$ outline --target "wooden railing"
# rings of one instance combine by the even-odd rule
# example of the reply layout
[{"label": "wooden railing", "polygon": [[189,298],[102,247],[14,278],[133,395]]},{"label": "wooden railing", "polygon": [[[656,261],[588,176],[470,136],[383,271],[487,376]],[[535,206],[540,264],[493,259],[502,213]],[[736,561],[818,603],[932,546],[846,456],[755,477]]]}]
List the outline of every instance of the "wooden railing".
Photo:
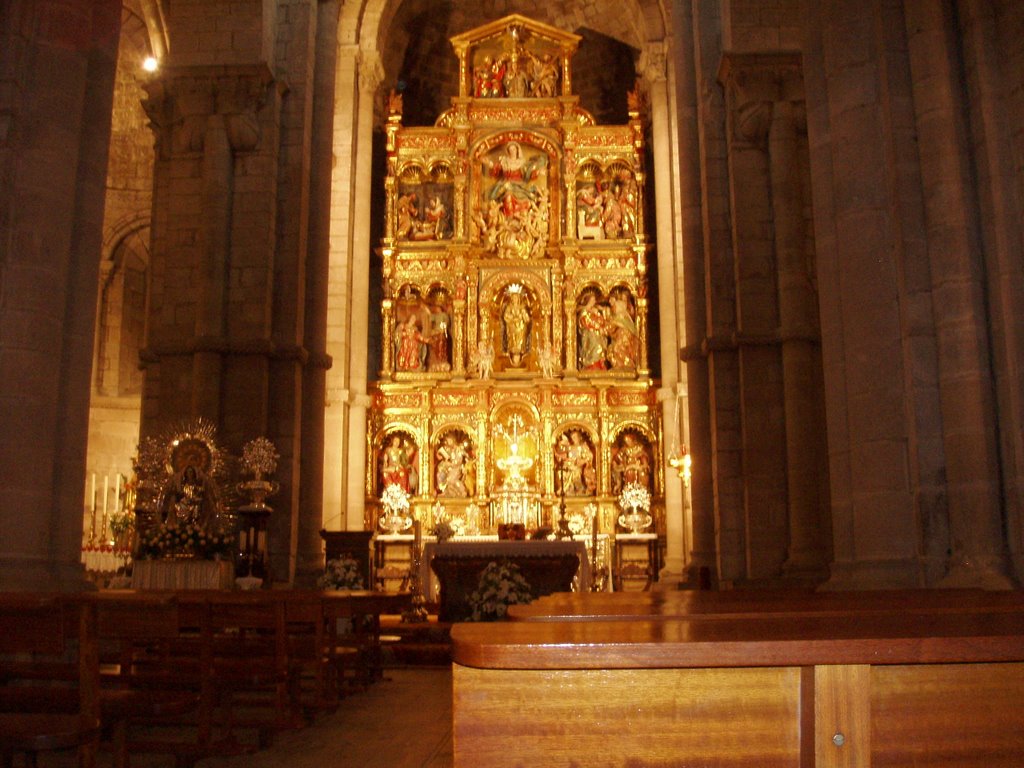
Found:
[{"label": "wooden railing", "polygon": [[825,767],[910,766],[1020,766],[1024,757],[1024,594],[916,591],[812,594],[783,592],[659,593],[553,595],[512,611],[517,622],[459,625],[453,629],[455,765],[525,765]]}]

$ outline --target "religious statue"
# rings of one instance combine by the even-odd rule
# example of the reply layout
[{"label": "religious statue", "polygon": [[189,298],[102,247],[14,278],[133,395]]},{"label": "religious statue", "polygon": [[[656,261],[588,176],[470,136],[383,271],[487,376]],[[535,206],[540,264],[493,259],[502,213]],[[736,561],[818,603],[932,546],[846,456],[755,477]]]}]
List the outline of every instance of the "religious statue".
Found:
[{"label": "religious statue", "polygon": [[507,301],[502,311],[503,341],[504,349],[513,367],[521,367],[524,357],[529,350],[529,333],[531,325],[531,320],[529,308],[524,299],[522,287],[518,285],[514,285],[509,288]]},{"label": "religious statue", "polygon": [[412,237],[419,214],[418,209],[417,195],[414,191],[400,196],[397,201],[396,206],[396,216],[397,220],[396,235],[397,239],[408,239]]},{"label": "religious statue", "polygon": [[541,98],[550,98],[556,95],[557,85],[559,73],[558,62],[552,54],[546,53],[539,57],[531,55],[530,64],[530,70],[532,79],[531,86],[531,95]]},{"label": "religious statue", "polygon": [[424,352],[427,339],[421,334],[418,322],[415,315],[410,314],[404,322],[400,324],[398,336],[398,351],[396,360],[398,371],[420,371],[423,367]]},{"label": "religious statue", "polygon": [[504,82],[506,93],[509,98],[522,98],[528,96],[529,86],[529,82],[526,70],[518,57],[514,57],[510,60],[509,65],[504,77]]},{"label": "religious statue", "polygon": [[432,196],[428,205],[424,212],[424,232],[432,235],[434,239],[439,240],[444,239],[449,229],[449,219],[447,209],[439,195]]},{"label": "religious statue", "polygon": [[619,494],[624,486],[629,483],[635,483],[645,488],[650,488],[651,474],[651,463],[646,446],[631,432],[625,432],[622,438],[622,443],[613,456],[611,463],[611,489],[613,494]]},{"label": "religious statue", "polygon": [[450,317],[445,307],[440,304],[433,304],[430,309],[430,315],[429,319],[430,327],[427,355],[427,370],[433,372],[442,372],[451,370],[449,353],[450,347]]},{"label": "religious statue", "polygon": [[480,340],[477,344],[477,348],[471,355],[471,365],[477,372],[478,378],[482,380],[490,377],[492,373],[495,354],[493,344],[488,340]]},{"label": "religious statue", "polygon": [[582,239],[588,238],[603,239],[604,231],[602,224],[603,206],[603,196],[595,184],[586,184],[577,190],[577,238]]},{"label": "religious statue", "polygon": [[496,159],[485,157],[482,162],[482,175],[495,179],[471,215],[475,231],[487,250],[494,251],[502,258],[535,258],[541,255],[547,239],[549,219],[549,203],[545,180],[547,157],[541,152],[528,157],[519,141],[513,140],[506,143]]},{"label": "religious statue", "polygon": [[579,338],[578,353],[578,364],[581,371],[600,371],[607,369],[607,322],[604,308],[597,303],[597,294],[593,291],[588,291],[577,313],[577,329]]},{"label": "religious statue", "polygon": [[204,527],[215,521],[219,513],[219,501],[216,487],[207,475],[193,464],[186,464],[182,469],[173,475],[165,491],[160,506],[163,521],[183,524],[190,523]]},{"label": "religious statue", "polygon": [[556,449],[556,458],[558,465],[562,494],[570,496],[592,495],[596,489],[596,469],[594,463],[594,452],[585,440],[582,430],[575,429],[561,434]]},{"label": "religious statue", "polygon": [[633,314],[630,297],[623,291],[613,292],[609,298],[612,314],[608,324],[609,333],[608,360],[613,369],[634,369],[639,364],[640,348],[639,332]]},{"label": "religious statue", "polygon": [[537,351],[537,360],[542,373],[545,378],[552,378],[555,374],[557,363],[557,354],[555,348],[549,341],[540,345]]},{"label": "religious statue", "polygon": [[436,452],[436,488],[438,496],[462,498],[471,496],[475,485],[471,470],[473,462],[469,449],[454,433],[449,432],[443,439]]},{"label": "religious statue", "polygon": [[391,485],[398,485],[407,493],[413,494],[417,491],[418,483],[418,475],[415,464],[415,446],[409,443],[400,435],[392,433],[380,455],[381,477],[381,488]]}]

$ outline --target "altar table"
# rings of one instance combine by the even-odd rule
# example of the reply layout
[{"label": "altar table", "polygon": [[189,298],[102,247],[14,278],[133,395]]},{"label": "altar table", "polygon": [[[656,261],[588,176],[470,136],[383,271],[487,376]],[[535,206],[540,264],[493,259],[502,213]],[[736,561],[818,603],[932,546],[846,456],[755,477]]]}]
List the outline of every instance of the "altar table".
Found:
[{"label": "altar table", "polygon": [[134,562],[131,584],[132,589],[173,589],[177,590],[196,589],[232,589],[234,585],[234,567],[230,561],[185,560],[139,560]]},{"label": "altar table", "polygon": [[421,584],[428,601],[435,593],[434,580],[430,578],[431,571],[437,575],[439,619],[443,621],[460,621],[468,617],[468,597],[476,589],[480,575],[490,562],[508,560],[520,567],[524,577],[538,596],[560,591],[568,592],[574,587],[581,591],[589,591],[591,575],[586,546],[583,541],[559,541],[555,540],[523,541],[496,540],[471,542],[430,542],[425,545],[421,566]]}]

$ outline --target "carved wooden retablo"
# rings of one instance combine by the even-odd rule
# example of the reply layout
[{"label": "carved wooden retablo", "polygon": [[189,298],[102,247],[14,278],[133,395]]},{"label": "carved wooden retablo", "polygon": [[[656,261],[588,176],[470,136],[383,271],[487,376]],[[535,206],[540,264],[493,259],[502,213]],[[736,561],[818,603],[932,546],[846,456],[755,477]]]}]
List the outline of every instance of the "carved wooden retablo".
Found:
[{"label": "carved wooden retablo", "polygon": [[579,38],[515,14],[451,39],[459,61],[460,91],[432,127],[403,127],[400,95],[391,94],[387,124],[386,230],[381,249],[384,282],[382,366],[368,421],[367,527],[376,526],[383,488],[401,484],[426,527],[443,515],[467,532],[492,532],[500,522],[524,522],[529,529],[556,524],[563,502],[568,513],[597,515],[599,531],[611,531],[620,512],[616,501],[624,484],[639,483],[652,493],[655,520],[662,518],[661,418],[647,362],[646,245],[644,219],[644,142],[638,94],[631,94],[628,125],[598,126],[572,93],[572,60]]}]

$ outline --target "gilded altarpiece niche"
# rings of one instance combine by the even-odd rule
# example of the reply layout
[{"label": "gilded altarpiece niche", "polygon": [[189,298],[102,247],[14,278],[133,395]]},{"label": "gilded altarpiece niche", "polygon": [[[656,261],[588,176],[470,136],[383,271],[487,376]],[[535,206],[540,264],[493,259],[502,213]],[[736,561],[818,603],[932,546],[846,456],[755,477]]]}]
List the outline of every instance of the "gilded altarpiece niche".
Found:
[{"label": "gilded altarpiece niche", "polygon": [[597,126],[572,92],[572,58],[580,38],[515,14],[451,39],[460,70],[460,93],[432,127],[403,126],[400,95],[390,96],[387,122],[386,231],[380,250],[384,266],[383,351],[368,428],[367,528],[377,527],[384,487],[398,484],[408,495],[413,511],[429,529],[441,514],[457,522],[461,530],[490,533],[501,523],[556,527],[561,510],[604,533],[615,529],[622,489],[639,484],[651,494],[654,520],[663,521],[663,473],[657,457],[663,432],[647,360],[646,240],[643,216],[644,148],[640,93],[631,93],[628,125]]}]

